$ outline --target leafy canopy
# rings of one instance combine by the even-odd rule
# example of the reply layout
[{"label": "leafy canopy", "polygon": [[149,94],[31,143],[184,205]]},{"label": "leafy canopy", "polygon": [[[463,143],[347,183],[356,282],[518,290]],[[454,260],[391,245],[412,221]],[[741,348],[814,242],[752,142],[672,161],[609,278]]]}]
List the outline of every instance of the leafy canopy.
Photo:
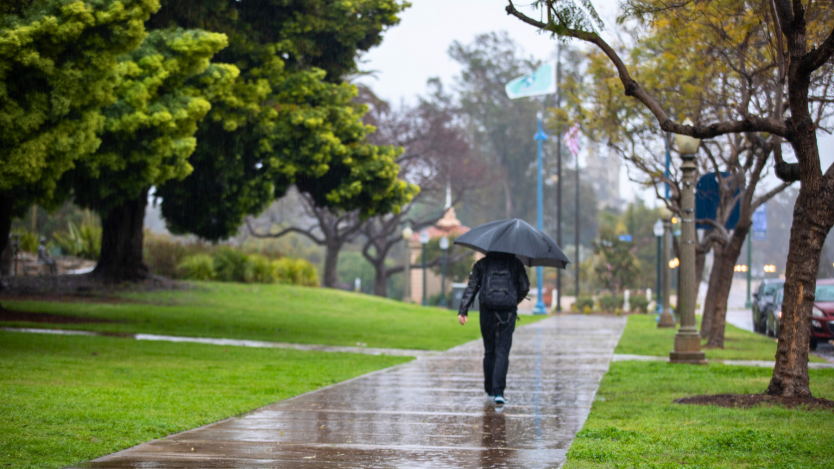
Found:
[{"label": "leafy canopy", "polygon": [[100,142],[97,133],[105,122],[99,108],[116,101],[112,72],[118,56],[138,47],[145,35],[143,23],[159,6],[157,0],[101,0],[95,1],[45,0],[37,2],[13,2],[6,4],[0,12],[0,193],[13,194],[16,212],[23,210],[34,200],[48,202],[54,193],[58,178],[73,165],[77,159],[95,152]]},{"label": "leafy canopy", "polygon": [[210,101],[229,94],[239,72],[233,65],[209,63],[212,56],[228,44],[225,35],[197,30],[170,29],[152,31],[138,49],[121,57],[115,69],[117,102],[103,110],[105,122],[101,145],[96,153],[80,162],[78,168],[67,175],[74,186],[76,202],[105,213],[141,196],[151,185],[159,185],[170,179],[183,179],[193,170],[187,159],[195,151],[197,125],[211,109]]},{"label": "leafy canopy", "polygon": [[197,148],[190,161],[195,171],[183,181],[173,180],[159,187],[157,193],[162,199],[162,213],[174,233],[194,233],[212,241],[230,236],[241,225],[244,215],[260,212],[275,197],[283,196],[291,184],[312,195],[317,204],[337,210],[360,210],[364,216],[397,211],[416,193],[416,188],[397,179],[398,169],[395,159],[400,150],[391,147],[370,145],[365,138],[374,128],[362,124],[360,119],[367,109],[352,102],[357,92],[353,86],[340,82],[344,74],[354,70],[356,54],[380,42],[382,29],[399,21],[396,16],[407,4],[389,0],[358,2],[265,0],[233,3],[215,0],[191,9],[191,2],[168,1],[149,24],[153,26],[188,25],[227,34],[231,44],[214,60],[236,65],[241,73],[230,95],[212,103],[212,111],[197,132]]}]

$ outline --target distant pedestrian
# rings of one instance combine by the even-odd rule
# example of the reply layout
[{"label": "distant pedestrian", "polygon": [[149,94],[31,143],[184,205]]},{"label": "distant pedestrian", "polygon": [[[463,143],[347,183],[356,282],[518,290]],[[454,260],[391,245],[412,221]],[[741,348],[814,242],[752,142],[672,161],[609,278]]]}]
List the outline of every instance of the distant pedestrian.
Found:
[{"label": "distant pedestrian", "polygon": [[485,351],[483,361],[485,391],[498,405],[506,402],[504,395],[512,338],[517,318],[517,306],[528,294],[530,286],[524,265],[515,255],[497,252],[488,252],[484,258],[476,262],[470,275],[468,285],[462,297],[458,318],[461,325],[465,325],[468,319],[468,310],[472,305],[476,296],[480,291],[480,325]]}]

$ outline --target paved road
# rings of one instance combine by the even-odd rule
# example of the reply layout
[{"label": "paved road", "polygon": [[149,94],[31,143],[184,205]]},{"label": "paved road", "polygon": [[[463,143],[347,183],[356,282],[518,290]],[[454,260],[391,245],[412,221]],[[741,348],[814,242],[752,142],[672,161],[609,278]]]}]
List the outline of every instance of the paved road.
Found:
[{"label": "paved road", "polygon": [[593,316],[560,316],[525,326],[516,330],[506,394],[510,402],[502,409],[487,401],[482,390],[481,341],[472,342],[436,356],[422,357],[403,365],[364,376],[253,411],[248,414],[144,444],[85,464],[86,468],[292,468],[305,467],[326,468],[349,467],[376,468],[560,468],[576,432],[581,429],[624,326],[625,319]]}]

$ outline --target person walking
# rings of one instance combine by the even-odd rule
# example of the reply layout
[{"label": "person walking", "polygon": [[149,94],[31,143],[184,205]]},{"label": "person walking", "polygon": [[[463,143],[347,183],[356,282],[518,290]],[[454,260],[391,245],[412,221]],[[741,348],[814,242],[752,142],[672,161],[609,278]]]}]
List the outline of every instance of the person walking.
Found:
[{"label": "person walking", "polygon": [[483,361],[485,392],[499,405],[507,403],[504,394],[509,363],[509,355],[512,344],[512,337],[517,319],[517,306],[529,293],[530,285],[524,265],[515,255],[501,252],[488,252],[486,256],[474,264],[467,286],[462,297],[458,317],[459,323],[464,326],[468,320],[468,310],[472,305],[476,296],[480,291],[480,326],[485,350]]}]

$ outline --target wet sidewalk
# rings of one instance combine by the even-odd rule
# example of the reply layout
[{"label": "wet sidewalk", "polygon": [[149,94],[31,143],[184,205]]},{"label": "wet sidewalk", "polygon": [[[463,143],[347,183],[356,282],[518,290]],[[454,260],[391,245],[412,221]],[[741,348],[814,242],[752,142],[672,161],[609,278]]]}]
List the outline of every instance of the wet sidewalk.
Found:
[{"label": "wet sidewalk", "polygon": [[510,402],[501,409],[488,400],[482,390],[481,341],[475,341],[434,356],[425,356],[406,364],[376,372],[255,410],[247,414],[154,441],[92,461],[81,467],[92,468],[526,468],[556,468],[562,465],[571,442],[586,420],[600,380],[607,369],[626,319],[594,316],[559,316],[521,327],[515,333],[506,395]]}]

